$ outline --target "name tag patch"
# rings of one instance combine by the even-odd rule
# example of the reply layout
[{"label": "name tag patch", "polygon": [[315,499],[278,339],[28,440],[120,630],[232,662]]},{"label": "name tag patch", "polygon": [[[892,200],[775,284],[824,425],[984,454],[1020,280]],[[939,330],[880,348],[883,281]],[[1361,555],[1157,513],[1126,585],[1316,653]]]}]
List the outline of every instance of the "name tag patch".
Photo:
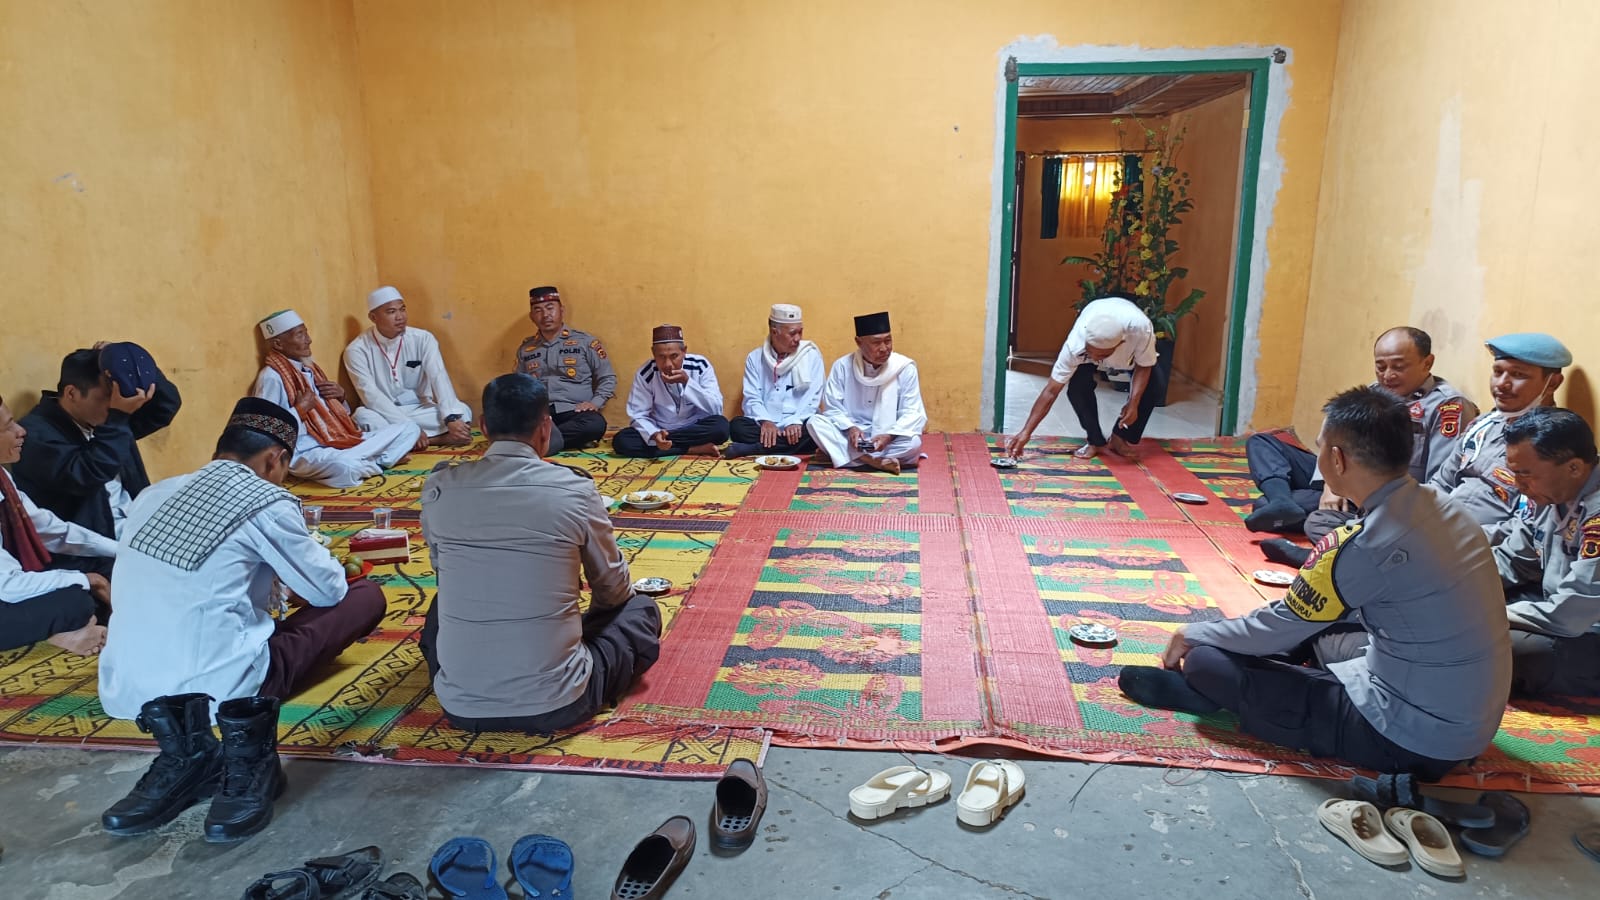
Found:
[{"label": "name tag patch", "polygon": [[1362,529],[1361,523],[1353,522],[1342,526],[1326,535],[1318,544],[1284,597],[1284,603],[1295,615],[1309,622],[1328,623],[1336,621],[1346,612],[1347,606],[1338,592],[1333,577],[1333,569],[1342,546]]}]

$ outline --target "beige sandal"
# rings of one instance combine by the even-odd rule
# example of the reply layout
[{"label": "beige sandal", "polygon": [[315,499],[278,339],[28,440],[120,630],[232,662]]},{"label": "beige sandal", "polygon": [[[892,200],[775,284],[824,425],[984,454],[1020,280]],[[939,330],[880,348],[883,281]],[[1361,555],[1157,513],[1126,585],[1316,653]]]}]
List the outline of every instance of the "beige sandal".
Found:
[{"label": "beige sandal", "polygon": [[1403,841],[1416,863],[1427,872],[1444,877],[1461,877],[1465,875],[1464,865],[1450,834],[1439,820],[1429,814],[1411,809],[1397,807],[1386,811],[1382,816],[1391,831]]},{"label": "beige sandal", "polygon": [[1405,846],[1388,833],[1384,827],[1385,819],[1374,805],[1363,801],[1335,799],[1324,801],[1317,811],[1317,819],[1326,828],[1362,856],[1380,865],[1393,866],[1405,863],[1409,855]]},{"label": "beige sandal", "polygon": [[1020,766],[1008,760],[989,760],[976,763],[970,769],[963,789],[957,799],[957,814],[960,821],[972,827],[987,827],[1000,818],[1006,809],[1020,799],[1025,789],[1025,776]]},{"label": "beige sandal", "polygon": [[849,794],[850,812],[860,819],[877,819],[904,807],[920,807],[944,799],[948,794],[952,783],[949,775],[941,771],[921,769],[915,766],[906,765],[889,768],[875,775],[865,783],[852,789]]}]

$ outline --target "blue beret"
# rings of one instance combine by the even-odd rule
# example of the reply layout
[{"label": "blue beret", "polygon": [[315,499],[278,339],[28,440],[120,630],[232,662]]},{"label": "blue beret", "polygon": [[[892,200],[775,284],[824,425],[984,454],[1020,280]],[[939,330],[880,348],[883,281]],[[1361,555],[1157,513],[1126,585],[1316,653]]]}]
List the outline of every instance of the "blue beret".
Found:
[{"label": "blue beret", "polygon": [[1557,369],[1569,366],[1573,359],[1571,352],[1555,337],[1542,333],[1516,333],[1501,336],[1487,341],[1486,346],[1492,351],[1495,359],[1512,359],[1547,368]]},{"label": "blue beret", "polygon": [[129,342],[109,343],[100,350],[100,368],[109,374],[122,396],[129,397],[141,392],[156,383],[157,368],[151,355],[139,345]]}]

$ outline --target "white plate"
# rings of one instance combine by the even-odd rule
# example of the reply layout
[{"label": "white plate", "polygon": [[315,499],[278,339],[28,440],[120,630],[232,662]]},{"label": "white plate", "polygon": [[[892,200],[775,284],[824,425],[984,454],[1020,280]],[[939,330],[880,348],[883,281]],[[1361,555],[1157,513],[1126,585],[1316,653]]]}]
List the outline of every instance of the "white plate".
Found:
[{"label": "white plate", "polygon": [[1173,499],[1178,502],[1193,505],[1203,505],[1209,503],[1209,499],[1205,496],[1201,494],[1185,492],[1177,492],[1172,495]]},{"label": "white plate", "polygon": [[801,461],[798,457],[785,455],[766,455],[756,457],[755,461],[758,466],[764,469],[779,470],[789,470],[797,468]]},{"label": "white plate", "polygon": [[642,510],[651,510],[663,507],[675,501],[675,495],[666,491],[637,491],[624,495],[623,500],[629,506]]},{"label": "white plate", "polygon": [[1257,581],[1268,586],[1285,587],[1290,585],[1295,581],[1296,575],[1279,571],[1262,569],[1253,572],[1252,577]]},{"label": "white plate", "polygon": [[667,579],[659,577],[647,577],[636,580],[631,587],[637,592],[652,595],[658,595],[668,593],[672,588],[672,583]]},{"label": "white plate", "polygon": [[991,466],[998,469],[1015,469],[1019,464],[1017,459],[1011,457],[1001,456],[991,458]]},{"label": "white plate", "polygon": [[1069,628],[1069,636],[1075,641],[1086,644],[1103,645],[1116,643],[1118,638],[1117,633],[1114,628],[1098,623],[1080,623]]}]

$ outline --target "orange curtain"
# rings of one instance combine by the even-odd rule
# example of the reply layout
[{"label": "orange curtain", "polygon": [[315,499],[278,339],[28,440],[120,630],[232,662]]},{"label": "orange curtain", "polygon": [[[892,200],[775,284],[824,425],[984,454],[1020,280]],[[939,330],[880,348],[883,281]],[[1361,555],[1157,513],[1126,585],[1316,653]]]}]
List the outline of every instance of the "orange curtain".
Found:
[{"label": "orange curtain", "polygon": [[1079,155],[1073,154],[1063,158],[1062,182],[1060,200],[1060,235],[1069,238],[1097,237],[1101,234],[1121,163],[1120,155],[1113,154]]}]

